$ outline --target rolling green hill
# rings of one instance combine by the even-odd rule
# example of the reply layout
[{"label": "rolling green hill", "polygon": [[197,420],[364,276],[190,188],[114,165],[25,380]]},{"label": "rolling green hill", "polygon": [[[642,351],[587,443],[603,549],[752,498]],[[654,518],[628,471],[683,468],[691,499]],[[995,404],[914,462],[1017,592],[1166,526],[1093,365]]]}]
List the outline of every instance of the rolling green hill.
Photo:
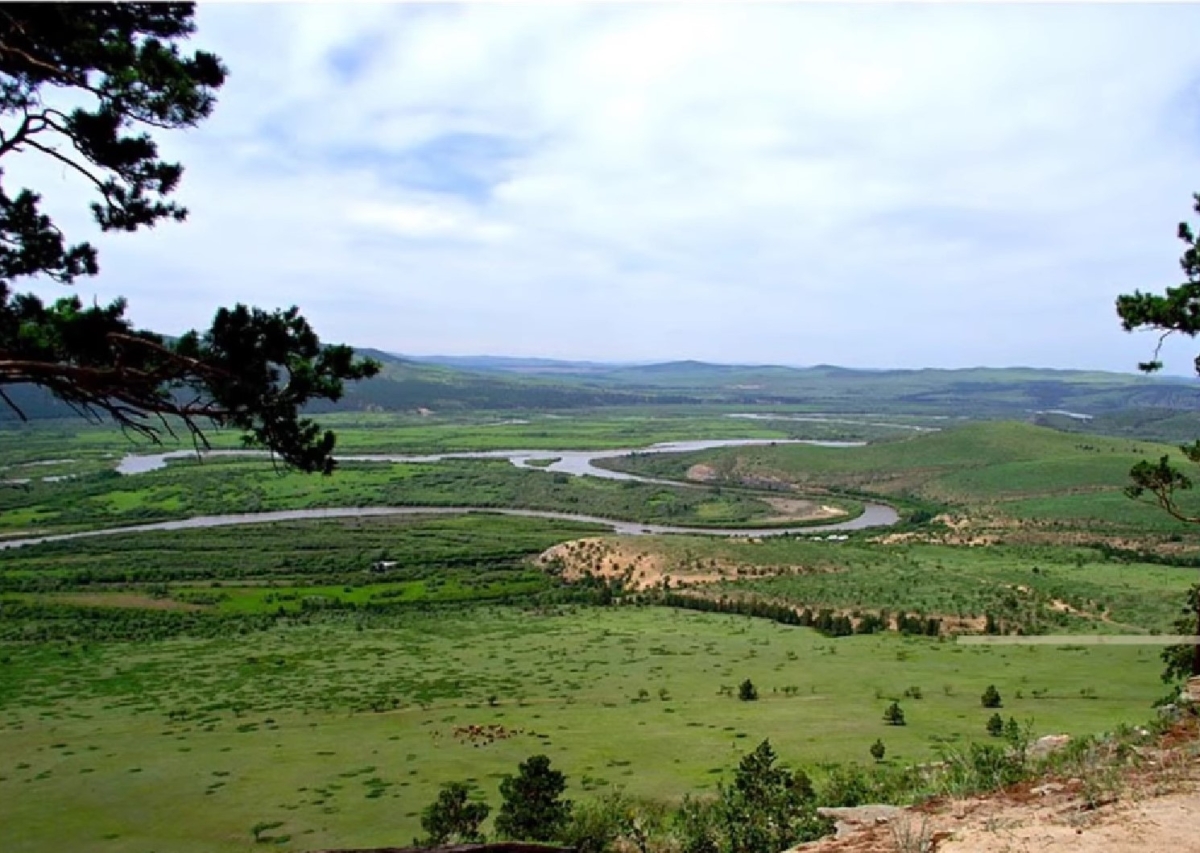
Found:
[{"label": "rolling green hill", "polygon": [[[560,410],[647,406],[689,406],[715,413],[768,409],[784,413],[816,412],[894,414],[1035,420],[1057,428],[1176,440],[1189,438],[1192,423],[1200,427],[1200,383],[1189,379],[1085,371],[977,368],[957,370],[858,370],[825,365],[807,368],[761,365],[720,365],[686,361],[644,365],[623,365],[493,357],[429,359],[402,357],[370,349],[360,352],[381,361],[383,369],[379,377],[349,386],[342,401],[315,405],[311,413],[433,410],[439,412]],[[31,420],[72,417],[71,411],[38,388],[5,389]],[[17,418],[7,407],[0,407],[0,422]]]},{"label": "rolling green hill", "polygon": [[[392,395],[412,400],[424,393],[441,399],[443,404],[475,406],[482,400],[499,408],[526,408],[530,399],[547,400],[545,405],[582,406],[629,405],[639,403],[744,406],[775,406],[798,411],[860,412],[897,412],[997,418],[1031,418],[1046,412],[1065,411],[1093,416],[1152,408],[1161,411],[1200,411],[1200,384],[1185,378],[1152,378],[1134,374],[1018,368],[891,370],[858,370],[825,365],[807,368],[764,365],[716,365],[691,360],[647,365],[603,365],[598,363],[480,357],[433,360],[392,358],[383,378],[364,385],[355,392],[364,400]],[[384,388],[388,382],[403,384],[403,393]]]},{"label": "rolling green hill", "polygon": [[[1121,530],[1186,532],[1187,528],[1154,508],[1128,499],[1123,493],[1132,464],[1169,453],[1183,462],[1178,450],[1169,445],[1118,438],[1073,434],[1018,422],[979,422],[855,448],[834,449],[805,445],[741,447],[687,454],[631,457],[603,462],[605,466],[657,476],[681,477],[696,463],[711,467],[721,482],[783,481],[807,488],[826,487],[886,496],[916,498],[974,513],[995,514],[1010,518],[1064,523],[1072,526]],[[1190,502],[1200,507],[1200,496]]]}]

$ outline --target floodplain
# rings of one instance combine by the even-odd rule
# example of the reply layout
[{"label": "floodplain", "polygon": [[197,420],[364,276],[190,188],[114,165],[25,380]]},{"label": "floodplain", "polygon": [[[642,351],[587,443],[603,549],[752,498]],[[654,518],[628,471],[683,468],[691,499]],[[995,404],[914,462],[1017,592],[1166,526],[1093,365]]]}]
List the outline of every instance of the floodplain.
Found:
[{"label": "floodplain", "polygon": [[[31,853],[75,847],[103,851],[259,850],[263,823],[274,850],[405,845],[420,833],[419,815],[445,781],[472,780],[495,806],[499,779],[531,754],[545,753],[568,774],[568,796],[581,801],[615,790],[668,802],[713,792],[744,753],[766,737],[790,765],[807,768],[818,785],[840,765],[876,766],[868,749],[878,738],[888,747],[883,767],[908,767],[990,738],[981,693],[993,684],[1004,699],[1000,712],[1041,733],[1093,734],[1148,721],[1165,690],[1154,646],[965,646],[955,638],[992,620],[1009,634],[1167,633],[1196,570],[1196,539],[1119,494],[1129,462],[1170,446],[1063,433],[1024,424],[903,420],[924,429],[677,415],[541,417],[431,425],[428,419],[338,416],[345,453],[424,453],[487,449],[581,450],[707,437],[868,441],[867,447],[760,446],[624,458],[615,467],[677,483],[601,480],[477,459],[395,464],[348,462],[329,479],[279,471],[266,458],[187,458],[135,477],[113,473],[129,442],[101,429],[57,426],[0,434],[0,461],[12,483],[0,498],[0,532],[9,539],[211,514],[317,507],[474,507],[470,514],[349,518],[112,535],[0,551],[0,848]],[[780,496],[856,512],[865,501],[885,500],[898,509],[898,524],[846,533],[723,538],[704,535],[704,526],[760,524],[778,510]],[[693,536],[615,536],[597,524],[490,514],[514,506],[695,527]],[[803,612],[886,617],[880,629],[838,637],[779,617]],[[898,631],[900,614],[937,623],[933,632]],[[893,700],[903,706],[906,725],[887,725],[882,715]],[[737,687],[748,679],[758,689],[755,701],[740,700]],[[697,464],[718,473],[698,481]]]}]

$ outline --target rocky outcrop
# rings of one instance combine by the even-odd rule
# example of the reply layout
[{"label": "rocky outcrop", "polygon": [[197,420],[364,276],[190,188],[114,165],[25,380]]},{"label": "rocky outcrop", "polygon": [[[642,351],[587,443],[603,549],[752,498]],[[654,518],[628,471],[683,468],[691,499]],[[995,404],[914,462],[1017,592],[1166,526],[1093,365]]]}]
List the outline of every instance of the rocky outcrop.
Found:
[{"label": "rocky outcrop", "polygon": [[902,808],[893,805],[876,804],[853,807],[825,807],[817,809],[818,815],[835,821],[836,838],[840,839],[863,829],[887,823],[903,812]]},{"label": "rocky outcrop", "polygon": [[1191,677],[1186,682],[1181,693],[1181,698],[1184,702],[1188,702],[1194,704],[1200,704],[1200,677]]},{"label": "rocky outcrop", "polygon": [[1071,740],[1070,735],[1064,734],[1058,735],[1048,735],[1040,738],[1031,745],[1028,753],[1030,757],[1039,759],[1047,756],[1064,748]]}]

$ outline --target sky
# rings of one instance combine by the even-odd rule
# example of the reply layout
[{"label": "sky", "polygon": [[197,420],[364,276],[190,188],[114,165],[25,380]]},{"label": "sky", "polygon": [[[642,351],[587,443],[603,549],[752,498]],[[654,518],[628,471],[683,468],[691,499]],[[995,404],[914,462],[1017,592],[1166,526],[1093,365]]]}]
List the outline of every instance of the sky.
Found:
[{"label": "sky", "polygon": [[[204,325],[220,305],[299,306],[324,340],[409,354],[483,354],[619,361],[674,360],[864,367],[1028,366],[1132,371],[1154,349],[1151,335],[1123,333],[1112,306],[1117,294],[1181,284],[1176,230],[1200,188],[1200,5],[831,4],[243,4],[201,3],[191,47],[217,52],[231,71],[213,116],[194,130],[160,136],[163,152],[187,167],[178,197],[191,210],[188,223],[97,238],[102,274],[76,286],[86,300],[126,296],[134,322],[169,334]],[[84,189],[58,170],[30,165],[72,238],[89,237]],[[1199,341],[1178,341],[1165,349],[1169,373],[1188,373]]]}]

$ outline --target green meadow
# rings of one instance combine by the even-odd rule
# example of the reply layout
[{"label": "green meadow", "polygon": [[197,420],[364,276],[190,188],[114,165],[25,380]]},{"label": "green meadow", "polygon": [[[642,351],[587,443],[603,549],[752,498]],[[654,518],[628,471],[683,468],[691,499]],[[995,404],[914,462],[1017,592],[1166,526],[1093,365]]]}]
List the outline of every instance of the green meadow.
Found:
[{"label": "green meadow", "polygon": [[[557,413],[511,411],[421,415],[397,413],[333,413],[320,415],[320,425],[337,431],[339,453],[369,453],[424,454],[512,449],[549,450],[558,449],[591,450],[644,447],[657,442],[733,438],[760,439],[873,440],[904,433],[906,426],[941,423],[936,419],[899,415],[884,419],[900,427],[872,424],[877,418],[838,416],[827,421],[753,420],[727,417],[743,410],[736,407],[647,406]],[[13,466],[44,460],[68,458],[103,465],[126,453],[144,453],[193,448],[183,428],[174,436],[162,434],[162,445],[106,427],[67,421],[42,421],[31,425],[5,424],[0,433],[0,465]],[[231,449],[241,447],[237,432],[215,430],[207,435],[214,449]],[[23,476],[30,472],[6,470],[5,476]]]},{"label": "green meadow", "polygon": [[[986,739],[980,693],[994,683],[1005,700],[1003,712],[1046,732],[1093,732],[1149,717],[1149,701],[1160,693],[1153,649],[1101,647],[964,647],[947,640],[867,636],[829,640],[812,631],[754,619],[629,606],[524,608],[476,607],[383,615],[331,614],[237,637],[177,638],[157,642],[6,647],[0,662],[0,847],[8,852],[77,849],[104,851],[232,851],[255,849],[251,829],[256,823],[281,821],[282,850],[405,844],[419,832],[418,813],[445,780],[474,779],[495,802],[498,779],[531,753],[545,752],[567,773],[576,799],[618,788],[633,794],[668,800],[713,788],[746,750],[767,736],[790,764],[809,767],[819,779],[823,762],[869,762],[869,744],[881,737],[896,764],[934,759],[940,747]],[[902,728],[884,725],[881,714],[891,698],[900,699],[909,723]],[[748,677],[759,688],[759,701],[738,701],[735,686]],[[489,739],[469,727],[500,726]]]},{"label": "green meadow", "polygon": [[[1130,501],[1123,493],[1131,466],[1166,455],[1187,466],[1177,446],[1137,440],[1068,433],[1023,423],[979,422],[930,433],[899,437],[858,448],[835,449],[803,445],[740,447],[674,455],[644,455],[599,462],[600,466],[657,477],[678,478],[697,462],[710,466],[724,482],[738,482],[746,478],[773,478],[804,488],[819,487],[848,490],[881,497],[916,498],[956,511],[1059,524],[1061,528],[1073,530],[1188,533],[1189,528],[1147,504]],[[1184,507],[1200,508],[1200,498],[1185,493]]]},{"label": "green meadow", "polygon": [[805,608],[856,611],[902,610],[943,617],[980,618],[990,613],[1030,632],[1129,633],[1170,632],[1188,588],[1200,578],[1196,566],[1143,562],[1134,556],[1097,547],[1006,545],[970,548],[928,544],[882,545],[863,533],[845,542],[810,541],[807,536],[770,538],[749,542],[696,537],[646,537],[629,546],[633,552],[657,559],[676,582],[686,582],[691,574],[721,572],[723,581],[702,587],[707,594],[734,597],[752,595]]},{"label": "green meadow", "polygon": [[[0,534],[25,535],[127,525],[205,515],[326,507],[383,506],[423,506],[538,509],[652,523],[697,526],[747,526],[803,523],[777,520],[778,512],[761,494],[742,489],[711,489],[575,476],[533,468],[519,468],[502,459],[453,459],[423,463],[345,462],[333,477],[323,478],[276,469],[268,459],[213,456],[202,461],[192,458],[171,460],[163,469],[125,477],[108,470],[85,473],[68,480],[0,489]],[[822,496],[822,502],[842,507],[851,518],[862,506],[852,499]]]},{"label": "green meadow", "polygon": [[[492,460],[346,464],[330,479],[282,472],[260,458],[178,459],[159,471],[124,478],[110,470],[127,447],[118,435],[90,429],[0,434],[0,466],[35,482],[0,490],[0,531],[13,535],[115,526],[195,515],[296,508],[397,505],[523,507],[672,524],[751,524],[775,511],[751,485],[789,482],[853,512],[867,498],[891,499],[911,514],[898,531],[862,530],[841,541],[809,535],[733,541],[701,536],[613,537],[601,525],[487,514],[338,519],[103,536],[0,551],[0,851],[198,851],[308,850],[409,844],[420,832],[419,815],[445,781],[473,780],[496,807],[500,778],[532,754],[545,753],[568,774],[568,796],[582,801],[615,790],[666,802],[714,791],[744,753],[768,737],[787,764],[808,768],[819,787],[837,764],[873,765],[868,747],[882,738],[889,768],[930,761],[972,742],[989,742],[980,694],[993,683],[1005,701],[1001,713],[1040,733],[1098,733],[1153,718],[1152,703],[1164,694],[1157,646],[977,646],[892,632],[836,638],[764,619],[665,607],[652,591],[635,594],[593,579],[571,583],[531,559],[555,545],[589,537],[655,558],[672,577],[715,573],[718,582],[690,593],[852,613],[889,611],[968,619],[990,614],[1027,633],[1082,635],[1167,632],[1194,573],[1190,534],[1120,495],[1130,463],[1172,450],[1165,445],[1060,433],[1027,425],[994,422],[882,440],[861,448],[757,447],[621,460],[621,466],[673,479],[703,462],[724,481],[697,487],[578,478]],[[702,418],[609,415],[511,423],[364,416],[338,423],[347,449],[399,453],[515,447],[645,446],[653,441],[705,437],[835,437],[831,425]],[[947,532],[932,516],[945,510],[1061,531],[1061,542],[1006,541],[979,548],[907,539]],[[887,726],[882,711],[899,700],[908,724]],[[756,702],[736,698],[747,678],[759,691]],[[1149,540],[1186,550],[1142,553]]]}]

